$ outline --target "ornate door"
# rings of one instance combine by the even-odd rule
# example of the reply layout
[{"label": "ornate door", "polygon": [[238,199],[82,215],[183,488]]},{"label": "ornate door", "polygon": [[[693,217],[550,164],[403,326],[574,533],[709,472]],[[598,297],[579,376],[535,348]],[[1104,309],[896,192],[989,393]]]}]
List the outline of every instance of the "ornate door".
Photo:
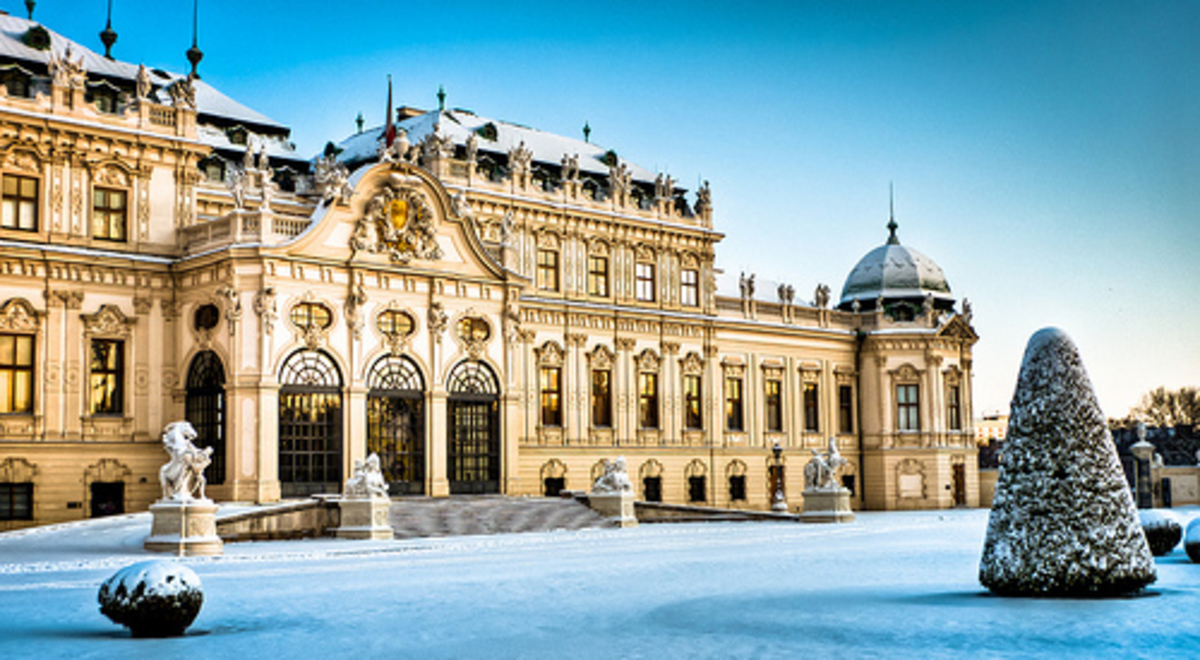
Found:
[{"label": "ornate door", "polygon": [[425,409],[423,380],[415,364],[409,358],[390,356],[378,360],[367,379],[369,390],[367,402],[367,454],[376,453],[380,459],[382,473],[392,495],[421,494],[425,493]]},{"label": "ornate door", "polygon": [[319,351],[302,350],[292,355],[282,368],[279,408],[279,475],[283,496],[302,496],[317,493],[339,493],[342,485],[342,401],[340,372],[329,356]]},{"label": "ornate door", "polygon": [[202,351],[195,356],[188,371],[185,405],[185,417],[197,432],[196,447],[213,447],[212,463],[205,473],[208,484],[224,484],[226,471],[225,422],[225,379],[223,367],[219,357],[212,351]]},{"label": "ornate door", "polygon": [[501,462],[499,426],[499,392],[497,380],[491,370],[483,362],[465,361],[456,366],[450,375],[448,383],[448,474],[451,494],[500,493]]}]

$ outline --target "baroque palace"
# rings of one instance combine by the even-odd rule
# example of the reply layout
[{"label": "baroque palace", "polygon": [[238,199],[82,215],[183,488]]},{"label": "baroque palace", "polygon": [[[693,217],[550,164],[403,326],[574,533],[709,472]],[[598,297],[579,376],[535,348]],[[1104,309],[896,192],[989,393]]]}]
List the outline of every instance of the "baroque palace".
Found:
[{"label": "baroque palace", "polygon": [[396,121],[351,135],[316,159],[296,154],[286,127],[225,96],[195,75],[201,52],[193,46],[188,76],[111,59],[24,18],[2,15],[0,30],[0,529],[143,510],[160,495],[157,474],[166,457],[159,438],[166,423],[186,418],[197,428],[197,445],[214,447],[208,493],[217,500],[263,502],[339,491],[354,461],[376,451],[393,495],[449,496],[478,493],[538,496],[588,488],[608,459],[625,456],[639,500],[764,510],[780,487],[794,510],[801,504],[802,468],[814,451],[835,442],[848,463],[839,475],[858,508],[881,510],[978,506],[979,483],[971,401],[973,331],[968,304],[957,304],[938,265],[891,234],[852,269],[836,303],[821,285],[810,303],[796,301],[793,286],[757,292],[753,275],[742,274],[740,292],[718,293],[714,212],[707,183],[694,192],[629,162],[610,149],[457,110],[398,108]]}]

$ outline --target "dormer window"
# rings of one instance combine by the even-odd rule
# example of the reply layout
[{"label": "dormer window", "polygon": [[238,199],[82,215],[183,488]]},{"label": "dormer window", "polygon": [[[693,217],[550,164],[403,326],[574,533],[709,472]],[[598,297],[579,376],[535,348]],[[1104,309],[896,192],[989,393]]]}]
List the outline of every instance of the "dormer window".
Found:
[{"label": "dormer window", "polygon": [[0,83],[6,86],[8,96],[20,98],[32,98],[32,77],[30,73],[16,66],[12,66],[5,69],[0,72]]},{"label": "dormer window", "polygon": [[244,146],[247,144],[249,134],[246,128],[239,125],[226,129],[226,134],[229,141],[232,145]]},{"label": "dormer window", "polygon": [[94,106],[99,112],[109,114],[115,114],[118,112],[119,94],[119,89],[106,81],[102,81],[94,84],[89,84],[87,92],[86,101]]}]

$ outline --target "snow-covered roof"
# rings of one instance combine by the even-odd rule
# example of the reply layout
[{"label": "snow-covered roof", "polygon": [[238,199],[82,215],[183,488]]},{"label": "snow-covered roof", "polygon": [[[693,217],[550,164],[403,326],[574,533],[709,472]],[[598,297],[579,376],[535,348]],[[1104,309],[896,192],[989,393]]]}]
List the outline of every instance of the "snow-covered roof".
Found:
[{"label": "snow-covered roof", "polygon": [[[93,51],[85,46],[47,28],[51,38],[50,50],[40,50],[27,46],[22,39],[29,29],[40,23],[9,15],[0,15],[0,57],[39,63],[43,65],[48,64],[52,53],[61,58],[69,48],[72,61],[77,61],[82,57],[83,65],[87,73],[135,82],[139,65],[109,59]],[[198,80],[194,83],[198,113],[271,128],[287,130],[287,127],[230,98],[202,80]],[[171,102],[164,88],[186,75],[163,71],[159,69],[151,69],[152,81],[159,87],[157,101],[166,104]]]},{"label": "snow-covered roof", "polygon": [[[556,166],[560,164],[564,156],[578,154],[580,172],[607,177],[610,169],[602,160],[609,148],[578,139],[554,134],[520,125],[480,116],[470,112],[457,110],[431,111],[407,119],[396,124],[397,128],[405,130],[409,141],[414,144],[418,143],[437,128],[439,133],[450,138],[455,145],[464,145],[471,134],[475,134],[479,151],[504,154],[523,143],[532,153],[534,162],[548,163]],[[338,146],[344,150],[338,158],[349,163],[361,162],[375,159],[378,142],[384,131],[385,126],[375,126],[345,140]],[[646,183],[653,183],[657,175],[620,157],[618,152],[618,157],[629,169],[633,180]],[[489,124],[496,128],[496,140],[485,139],[479,131]]]},{"label": "snow-covered roof", "polygon": [[893,232],[884,245],[874,249],[861,259],[848,276],[843,287],[839,305],[851,304],[854,300],[873,301],[880,296],[887,298],[914,298],[932,294],[935,299],[954,301],[949,285],[941,268],[930,258],[914,248],[901,245]]}]

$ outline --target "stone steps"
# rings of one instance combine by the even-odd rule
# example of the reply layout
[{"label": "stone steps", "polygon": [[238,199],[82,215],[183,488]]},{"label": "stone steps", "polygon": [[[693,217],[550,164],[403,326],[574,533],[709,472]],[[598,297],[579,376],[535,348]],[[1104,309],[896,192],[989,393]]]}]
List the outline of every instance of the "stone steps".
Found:
[{"label": "stone steps", "polygon": [[536,532],[613,527],[612,523],[583,504],[572,499],[562,498],[512,498],[501,496],[455,496],[448,498],[404,497],[395,499],[390,510],[389,520],[397,538],[415,538]]}]

